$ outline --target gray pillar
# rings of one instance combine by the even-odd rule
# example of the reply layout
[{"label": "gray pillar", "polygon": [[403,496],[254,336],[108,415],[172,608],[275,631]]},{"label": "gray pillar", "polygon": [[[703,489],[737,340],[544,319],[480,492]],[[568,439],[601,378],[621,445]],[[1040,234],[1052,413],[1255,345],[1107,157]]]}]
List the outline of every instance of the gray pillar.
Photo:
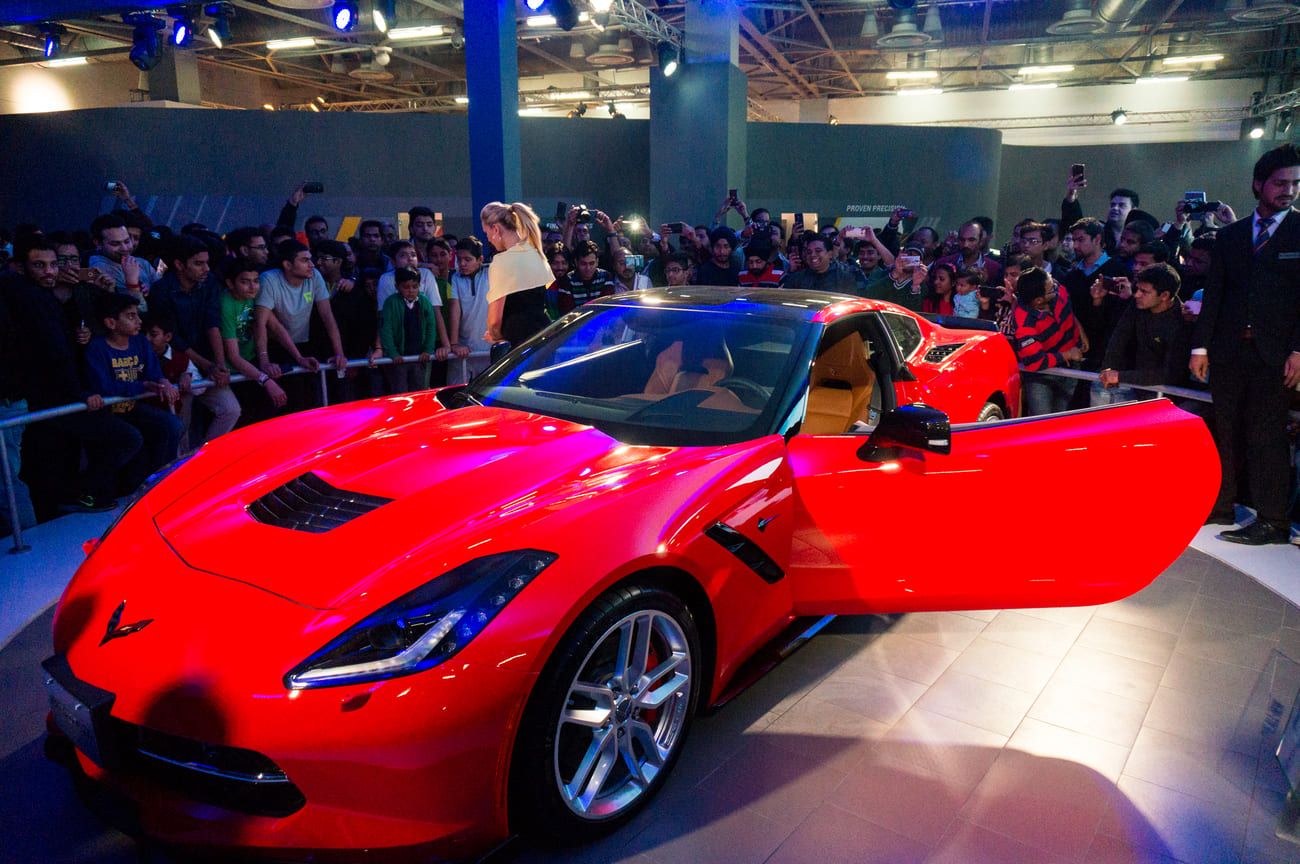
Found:
[{"label": "gray pillar", "polygon": [[[740,9],[736,0],[691,0],[686,6],[685,61],[672,78],[665,78],[657,68],[651,70],[651,106],[650,139],[651,163],[650,192],[652,225],[668,220],[709,221],[732,187],[745,196],[747,137],[747,78],[737,65]],[[734,214],[730,215],[732,225],[740,224]]]},{"label": "gray pillar", "polygon": [[201,96],[197,61],[197,57],[192,51],[166,46],[162,51],[158,65],[148,72],[148,87],[151,100],[164,100],[197,105],[201,103]]},{"label": "gray pillar", "polygon": [[522,195],[518,106],[518,74],[515,0],[473,0],[464,10],[471,180],[472,224],[478,225],[478,214],[484,204],[494,200],[509,202],[519,201]]}]

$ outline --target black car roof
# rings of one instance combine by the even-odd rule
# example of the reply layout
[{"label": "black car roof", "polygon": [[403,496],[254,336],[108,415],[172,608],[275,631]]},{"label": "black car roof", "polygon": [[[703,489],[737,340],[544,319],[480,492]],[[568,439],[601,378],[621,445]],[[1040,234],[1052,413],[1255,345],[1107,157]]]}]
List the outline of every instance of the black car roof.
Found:
[{"label": "black car roof", "polygon": [[805,322],[811,321],[822,309],[839,302],[855,299],[849,295],[775,288],[743,288],[685,286],[676,288],[657,288],[600,298],[587,305],[618,306],[636,306],[650,308],[697,309],[701,311],[721,311],[722,307],[729,307],[726,311],[770,316]]}]

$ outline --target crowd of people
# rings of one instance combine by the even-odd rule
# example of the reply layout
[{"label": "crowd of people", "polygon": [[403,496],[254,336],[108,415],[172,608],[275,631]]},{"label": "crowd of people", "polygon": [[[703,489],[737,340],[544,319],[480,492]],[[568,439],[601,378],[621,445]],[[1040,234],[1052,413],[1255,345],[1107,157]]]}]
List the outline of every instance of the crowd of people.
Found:
[{"label": "crowd of people", "polygon": [[[1286,420],[1300,381],[1300,221],[1286,217],[1300,185],[1300,151],[1288,144],[1261,158],[1252,183],[1259,207],[1243,221],[1223,202],[1177,201],[1164,217],[1144,208],[1135,189],[1114,188],[1097,217],[1085,215],[1087,170],[1072,166],[1058,214],[1022,219],[998,242],[992,218],[977,215],[946,232],[898,206],[882,227],[784,225],[730,193],[708,224],[675,222],[652,226],[581,205],[563,208],[544,226],[525,205],[490,204],[482,214],[483,237],[447,235],[430,208],[410,208],[408,240],[389,222],[367,219],[347,241],[333,239],[327,219],[312,215],[298,228],[304,189],[292,192],[274,223],[217,233],[196,222],[174,232],[153,223],[119,182],[117,207],[75,232],[21,224],[5,237],[0,309],[0,419],[81,402],[85,409],[6,432],[19,518],[24,526],[66,510],[106,510],[160,466],[239,425],[321,404],[321,379],[285,371],[332,366],[329,399],[341,401],[466,381],[486,367],[494,340],[516,341],[593,298],[658,286],[713,285],[828,291],[882,300],[920,312],[989,321],[1008,337],[1024,371],[1024,414],[1041,414],[1138,398],[1137,386],[1209,387],[1214,403],[1185,402],[1213,425],[1226,479],[1210,521],[1230,523],[1234,501],[1254,503],[1266,528],[1225,532],[1241,542],[1287,542],[1295,492]],[[1060,366],[1098,373],[1092,383],[1041,373]],[[378,369],[347,362],[390,358]],[[1250,225],[1271,218],[1266,235]],[[542,255],[511,255],[526,247]]]}]

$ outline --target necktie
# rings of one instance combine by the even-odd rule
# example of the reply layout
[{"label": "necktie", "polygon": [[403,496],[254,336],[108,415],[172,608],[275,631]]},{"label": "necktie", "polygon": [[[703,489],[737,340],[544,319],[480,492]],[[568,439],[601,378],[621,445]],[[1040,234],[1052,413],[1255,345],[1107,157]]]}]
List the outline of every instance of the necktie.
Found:
[{"label": "necktie", "polygon": [[1257,222],[1257,232],[1253,248],[1254,254],[1258,255],[1271,238],[1271,231],[1274,219],[1270,218],[1260,218]]}]

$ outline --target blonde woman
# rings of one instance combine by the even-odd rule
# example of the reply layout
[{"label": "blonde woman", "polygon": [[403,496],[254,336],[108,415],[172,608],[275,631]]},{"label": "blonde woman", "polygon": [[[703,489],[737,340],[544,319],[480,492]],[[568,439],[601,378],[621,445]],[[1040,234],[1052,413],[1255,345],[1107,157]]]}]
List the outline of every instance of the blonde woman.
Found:
[{"label": "blonde woman", "polygon": [[539,222],[535,213],[527,204],[492,202],[482,208],[480,218],[485,236],[497,252],[488,270],[488,314],[486,338],[491,344],[505,340],[517,347],[549,323],[545,308],[546,289],[554,280],[554,274],[543,252]]}]

